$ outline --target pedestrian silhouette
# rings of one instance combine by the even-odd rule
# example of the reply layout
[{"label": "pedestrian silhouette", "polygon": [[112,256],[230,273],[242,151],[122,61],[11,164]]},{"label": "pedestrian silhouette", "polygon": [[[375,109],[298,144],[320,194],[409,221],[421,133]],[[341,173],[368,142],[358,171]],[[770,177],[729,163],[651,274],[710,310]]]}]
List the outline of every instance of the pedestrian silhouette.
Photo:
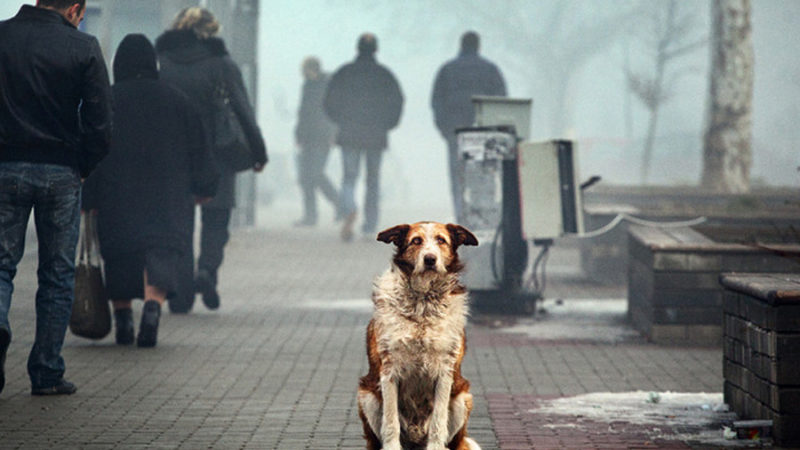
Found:
[{"label": "pedestrian silhouette", "polygon": [[329,75],[323,72],[318,58],[311,56],[302,61],[301,71],[304,78],[297,123],[295,130],[295,138],[299,151],[297,156],[298,178],[303,198],[303,217],[294,225],[299,226],[316,226],[318,215],[316,195],[317,189],[333,204],[339,219],[338,208],[338,194],[332,183],[325,174],[325,167],[335,133],[335,126],[324,113],[323,102],[329,79]]},{"label": "pedestrian silhouette", "polygon": [[215,145],[219,130],[216,126],[224,115],[220,105],[229,103],[243,132],[252,162],[250,168],[259,173],[267,162],[266,147],[247,96],[241,72],[229,55],[223,40],[217,36],[220,26],[213,14],[205,8],[189,7],[182,10],[175,19],[170,30],[163,33],[155,42],[161,65],[161,74],[163,79],[173,84],[193,100],[208,133],[207,139],[212,143],[212,149],[221,177],[217,193],[213,200],[201,207],[201,229],[200,250],[194,287],[179,295],[175,302],[170,301],[170,309],[176,312],[187,312],[192,304],[195,290],[201,293],[204,304],[210,309],[217,309],[221,303],[217,288],[217,274],[223,260],[225,246],[229,239],[229,225],[232,209],[235,205],[235,177],[237,169],[230,167],[233,156],[227,149]]},{"label": "pedestrian silhouette", "polygon": [[455,129],[474,125],[475,114],[471,99],[475,95],[507,96],[505,81],[497,66],[479,55],[480,37],[475,31],[468,31],[462,35],[460,51],[457,57],[444,64],[438,72],[434,83],[431,101],[436,127],[447,142],[452,196],[456,220],[462,217],[463,203],[463,163],[458,153]]},{"label": "pedestrian silhouette", "polygon": [[0,23],[0,148],[0,328],[0,392],[5,385],[4,364],[12,333],[8,319],[16,267],[23,255],[26,230],[31,209],[34,213],[39,250],[38,285],[36,296],[36,334],[27,365],[33,395],[73,394],[77,387],[63,378],[65,366],[61,351],[74,300],[75,252],[79,232],[81,178],[86,178],[108,151],[111,134],[111,95],[105,61],[96,38],[77,30],[86,10],[86,0],[38,0],[35,6],[23,5],[16,16]]},{"label": "pedestrian silhouette", "polygon": [[114,57],[113,68],[115,82],[112,88],[115,112],[111,153],[85,183],[83,210],[97,210],[98,236],[103,259],[107,294],[113,304],[117,345],[131,345],[134,339],[134,326],[131,305],[133,297],[145,300],[137,342],[140,347],[156,346],[159,320],[163,304],[168,295],[174,296],[177,291],[177,268],[187,249],[182,243],[191,240],[195,198],[210,198],[215,194],[219,177],[207,143],[203,136],[201,119],[187,97],[174,87],[159,79],[155,49],[143,34],[130,34],[122,40]]},{"label": "pedestrian silhouette", "polygon": [[357,216],[355,198],[355,189],[362,157],[366,160],[366,189],[362,232],[368,235],[375,234],[379,213],[380,183],[380,167],[383,153],[388,143],[387,133],[399,123],[404,100],[399,84],[390,70],[377,62],[375,55],[378,49],[377,37],[371,33],[365,33],[358,38],[356,60],[344,65],[335,72],[329,83],[324,102],[325,112],[338,127],[336,142],[342,149],[343,175],[339,207],[344,220],[341,232],[342,239],[349,242],[353,237],[353,227]]}]

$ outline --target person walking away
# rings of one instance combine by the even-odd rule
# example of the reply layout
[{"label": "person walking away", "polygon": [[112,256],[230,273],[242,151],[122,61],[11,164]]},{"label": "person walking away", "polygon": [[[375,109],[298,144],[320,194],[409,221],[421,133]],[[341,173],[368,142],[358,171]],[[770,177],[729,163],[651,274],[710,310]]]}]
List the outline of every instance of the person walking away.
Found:
[{"label": "person walking away", "polygon": [[[175,19],[171,29],[162,34],[156,41],[156,48],[161,66],[161,78],[182,90],[194,103],[208,132],[207,139],[212,142],[214,117],[217,110],[215,99],[221,89],[227,92],[228,98],[239,119],[251,151],[254,171],[261,172],[268,161],[266,147],[247,96],[241,72],[229,55],[223,40],[216,36],[219,31],[219,24],[213,14],[205,8],[191,7],[182,10]],[[235,171],[226,165],[227,156],[214,150],[214,157],[221,175],[218,191],[213,200],[201,207],[201,226],[200,253],[197,263],[197,272],[194,283],[196,291],[201,293],[204,304],[211,310],[219,308],[220,299],[217,289],[218,270],[223,260],[225,246],[229,238],[228,230],[232,209],[235,205]]]},{"label": "person walking away", "polygon": [[294,226],[315,226],[318,218],[316,191],[318,190],[336,207],[338,219],[338,193],[325,173],[325,167],[335,132],[335,128],[323,111],[323,100],[329,79],[328,75],[322,72],[320,61],[311,55],[302,62],[301,71],[305,80],[302,88],[301,101],[295,133],[295,138],[299,149],[298,158],[298,180],[302,191],[304,215]]},{"label": "person walking away", "polygon": [[36,334],[27,364],[33,395],[73,394],[76,390],[75,385],[64,379],[65,365],[61,352],[74,298],[75,252],[79,232],[81,179],[86,177],[108,152],[111,129],[110,87],[104,59],[96,39],[77,30],[85,12],[85,0],[38,0],[35,6],[23,5],[15,17],[0,23],[0,392],[5,384],[4,364],[12,335],[8,317],[17,265],[23,254],[28,219],[33,209],[38,243],[38,287],[36,295]]},{"label": "person walking away", "polygon": [[341,236],[346,242],[353,238],[353,228],[356,218],[355,188],[362,156],[366,159],[366,190],[362,233],[373,234],[376,230],[379,212],[380,166],[383,152],[388,146],[387,132],[398,125],[404,101],[400,86],[391,71],[377,62],[375,55],[379,46],[376,37],[373,33],[365,33],[359,37],[357,45],[358,54],[355,61],[344,65],[335,72],[329,83],[324,102],[325,113],[338,127],[336,142],[342,149],[343,179],[340,194],[340,210],[344,219]]},{"label": "person walking away", "polygon": [[155,49],[143,34],[129,34],[121,41],[113,61],[114,84],[112,90],[115,113],[111,152],[87,181],[84,187],[83,209],[96,212],[101,253],[103,257],[107,296],[112,300],[116,329],[116,344],[129,346],[134,340],[132,298],[145,299],[136,343],[140,347],[155,347],[162,306],[168,294],[173,294],[177,288],[176,268],[185,248],[181,243],[191,239],[195,199],[210,199],[215,193],[219,176],[206,141],[203,136],[201,120],[184,94],[159,79]]},{"label": "person walking away", "polygon": [[472,95],[507,96],[505,81],[501,72],[495,64],[479,55],[480,37],[475,31],[469,31],[462,34],[460,51],[457,57],[444,64],[438,72],[434,82],[431,103],[433,110],[436,127],[447,142],[451,188],[455,215],[458,222],[463,219],[463,162],[458,154],[455,129],[472,126],[475,119],[474,107],[471,101]]}]

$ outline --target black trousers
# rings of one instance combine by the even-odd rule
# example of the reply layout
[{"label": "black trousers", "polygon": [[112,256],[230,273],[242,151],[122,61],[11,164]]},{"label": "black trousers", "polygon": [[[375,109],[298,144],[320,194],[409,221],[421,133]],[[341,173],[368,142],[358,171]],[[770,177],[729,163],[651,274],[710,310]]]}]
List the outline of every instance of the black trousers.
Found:
[{"label": "black trousers", "polygon": [[216,285],[217,279],[217,272],[222,263],[224,255],[224,248],[229,239],[229,230],[228,230],[231,214],[231,209],[227,208],[215,208],[201,207],[201,223],[200,254],[198,258],[198,271],[205,271],[209,276],[213,284]]}]

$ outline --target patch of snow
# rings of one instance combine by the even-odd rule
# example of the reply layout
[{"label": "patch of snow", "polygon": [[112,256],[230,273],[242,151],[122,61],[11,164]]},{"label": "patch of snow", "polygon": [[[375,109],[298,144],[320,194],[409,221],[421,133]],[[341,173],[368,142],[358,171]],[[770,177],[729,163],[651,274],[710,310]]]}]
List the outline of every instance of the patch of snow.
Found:
[{"label": "patch of snow", "polygon": [[[581,419],[610,424],[609,433],[615,432],[615,428],[630,424],[654,427],[650,432],[651,438],[698,442],[713,446],[741,447],[753,445],[753,441],[725,439],[722,424],[736,419],[736,415],[728,410],[724,402],[722,393],[687,393],[634,391],[636,392],[616,393],[601,392],[541,401],[540,407],[527,411],[532,414],[541,414],[571,416],[580,419],[567,424],[549,424],[548,427],[561,428],[581,428]],[[680,429],[682,433],[674,434],[668,433],[671,426]],[[652,398],[659,398],[656,403]]]},{"label": "patch of snow", "polygon": [[561,302],[546,300],[540,305],[547,312],[538,314],[536,318],[520,318],[515,325],[501,329],[505,332],[524,334],[534,339],[549,340],[590,340],[600,342],[614,343],[627,341],[640,338],[640,334],[626,323],[627,307],[627,299],[566,299]]}]

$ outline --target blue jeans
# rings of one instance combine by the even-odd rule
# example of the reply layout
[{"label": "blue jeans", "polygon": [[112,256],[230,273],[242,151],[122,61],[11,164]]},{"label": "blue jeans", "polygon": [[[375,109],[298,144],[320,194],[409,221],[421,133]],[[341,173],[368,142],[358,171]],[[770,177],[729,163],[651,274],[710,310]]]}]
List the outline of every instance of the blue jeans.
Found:
[{"label": "blue jeans", "polygon": [[31,210],[33,210],[38,242],[38,289],[36,295],[36,332],[34,344],[28,359],[28,372],[34,389],[54,386],[62,379],[65,369],[64,361],[60,354],[70,317],[74,294],[75,252],[79,232],[81,180],[76,170],[65,166],[19,162],[1,162],[0,167],[0,327],[10,332],[8,317],[17,265],[23,256],[26,230]]},{"label": "blue jeans", "polygon": [[355,199],[355,187],[360,168],[361,155],[364,155],[366,160],[366,186],[364,212],[365,217],[361,230],[366,233],[375,233],[378,219],[378,205],[380,194],[380,168],[383,151],[379,149],[356,149],[342,147],[343,178],[340,196],[340,210],[343,216],[347,216],[357,210]]}]

